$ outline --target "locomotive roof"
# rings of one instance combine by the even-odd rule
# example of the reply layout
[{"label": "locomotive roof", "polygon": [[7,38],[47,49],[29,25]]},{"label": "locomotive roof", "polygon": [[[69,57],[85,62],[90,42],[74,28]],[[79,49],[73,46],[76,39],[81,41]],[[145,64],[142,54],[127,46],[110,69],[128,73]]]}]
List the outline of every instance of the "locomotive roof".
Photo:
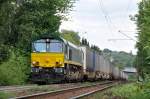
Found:
[{"label": "locomotive roof", "polygon": [[76,49],[80,49],[79,46],[72,43],[68,41],[61,37],[43,37],[38,40],[43,39],[53,39],[61,41],[65,43],[66,44],[67,44],[72,47]]},{"label": "locomotive roof", "polygon": [[60,37],[43,37],[39,39],[53,39],[62,41],[64,40]]}]

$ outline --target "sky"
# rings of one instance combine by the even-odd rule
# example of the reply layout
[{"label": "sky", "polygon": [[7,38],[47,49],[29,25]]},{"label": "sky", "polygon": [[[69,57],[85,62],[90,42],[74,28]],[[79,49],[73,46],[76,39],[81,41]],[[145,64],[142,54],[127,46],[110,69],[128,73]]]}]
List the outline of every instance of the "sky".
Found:
[{"label": "sky", "polygon": [[131,52],[131,50],[133,54],[136,54],[136,50],[135,48],[137,32],[136,27],[137,29],[135,22],[130,20],[130,16],[134,16],[138,11],[138,5],[137,5],[140,0],[77,0],[75,4],[74,3],[73,11],[70,12],[68,18],[70,19],[67,21],[63,21],[60,27],[60,31],[61,29],[72,30],[78,32],[80,36],[86,38],[90,43],[99,46],[101,50],[102,49],[107,48],[116,51],[120,51]]}]

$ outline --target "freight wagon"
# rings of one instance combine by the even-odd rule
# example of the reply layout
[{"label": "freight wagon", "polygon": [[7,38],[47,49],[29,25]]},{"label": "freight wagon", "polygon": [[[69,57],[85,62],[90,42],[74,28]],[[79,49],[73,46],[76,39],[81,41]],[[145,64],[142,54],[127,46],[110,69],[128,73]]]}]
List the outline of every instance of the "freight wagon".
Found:
[{"label": "freight wagon", "polygon": [[83,63],[84,77],[87,79],[111,79],[112,77],[112,70],[113,66],[112,66],[110,61],[106,59],[103,55],[100,55],[102,54],[98,52],[88,48],[89,47],[84,47],[82,46],[81,48],[83,52]]}]

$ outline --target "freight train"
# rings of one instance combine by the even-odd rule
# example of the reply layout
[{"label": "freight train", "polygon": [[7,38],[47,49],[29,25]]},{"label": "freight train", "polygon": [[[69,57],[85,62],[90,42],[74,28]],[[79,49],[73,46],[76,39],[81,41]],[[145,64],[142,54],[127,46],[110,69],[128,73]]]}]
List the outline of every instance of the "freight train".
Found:
[{"label": "freight train", "polygon": [[39,82],[51,83],[52,82],[62,82],[67,81],[65,82],[76,81],[96,80],[99,79],[126,79],[129,77],[121,71],[116,67],[107,59],[100,53],[85,46],[77,46],[62,38],[57,39],[53,38],[43,38],[38,40],[37,40],[32,43],[31,63],[31,80],[36,83]]}]

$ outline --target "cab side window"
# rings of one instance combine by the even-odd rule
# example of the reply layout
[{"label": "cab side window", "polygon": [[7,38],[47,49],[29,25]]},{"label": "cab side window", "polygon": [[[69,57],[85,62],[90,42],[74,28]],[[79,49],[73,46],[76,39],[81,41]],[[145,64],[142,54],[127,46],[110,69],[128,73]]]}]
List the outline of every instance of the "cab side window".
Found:
[{"label": "cab side window", "polygon": [[65,54],[69,53],[68,52],[68,47],[69,46],[65,45]]},{"label": "cab side window", "polygon": [[72,51],[73,50],[69,49],[69,60],[72,60]]}]

